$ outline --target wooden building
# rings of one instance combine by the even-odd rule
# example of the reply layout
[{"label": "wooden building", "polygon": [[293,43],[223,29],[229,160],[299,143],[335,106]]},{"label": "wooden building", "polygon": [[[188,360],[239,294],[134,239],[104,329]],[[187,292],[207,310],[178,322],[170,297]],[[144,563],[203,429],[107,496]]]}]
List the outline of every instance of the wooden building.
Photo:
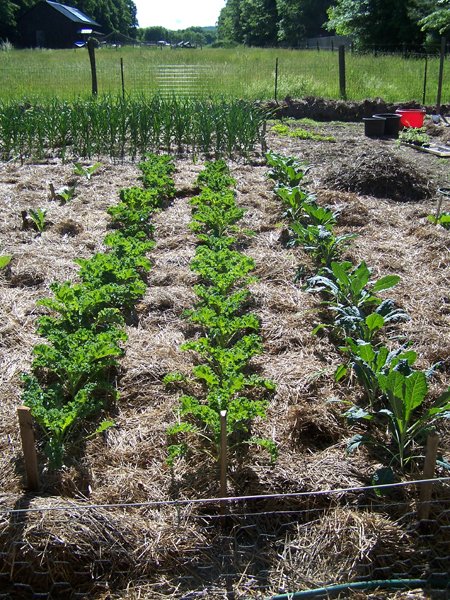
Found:
[{"label": "wooden building", "polygon": [[18,27],[21,37],[21,46],[26,47],[59,48],[70,48],[75,45],[79,45],[91,35],[100,34],[100,25],[78,9],[48,0],[43,0],[32,7],[19,18]]}]

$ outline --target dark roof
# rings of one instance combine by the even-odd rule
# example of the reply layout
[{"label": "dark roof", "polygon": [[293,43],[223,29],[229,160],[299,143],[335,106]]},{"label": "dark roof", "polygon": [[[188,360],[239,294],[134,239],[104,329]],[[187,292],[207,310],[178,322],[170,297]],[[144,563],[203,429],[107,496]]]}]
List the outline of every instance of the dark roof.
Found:
[{"label": "dark roof", "polygon": [[74,22],[78,23],[82,25],[89,25],[100,26],[100,24],[95,21],[82,12],[78,9],[74,7],[70,7],[59,3],[48,0],[46,0],[46,3]]}]

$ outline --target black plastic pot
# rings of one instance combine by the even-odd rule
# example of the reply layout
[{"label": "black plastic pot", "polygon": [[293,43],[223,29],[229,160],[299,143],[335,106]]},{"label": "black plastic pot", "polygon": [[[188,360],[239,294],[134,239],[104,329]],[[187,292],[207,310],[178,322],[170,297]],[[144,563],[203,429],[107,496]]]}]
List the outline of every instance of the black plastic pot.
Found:
[{"label": "black plastic pot", "polygon": [[382,137],[385,133],[385,127],[386,119],[379,117],[368,117],[363,119],[365,130],[365,135],[369,137]]},{"label": "black plastic pot", "polygon": [[373,117],[381,118],[385,118],[385,126],[384,135],[391,137],[398,138],[400,127],[400,121],[401,115],[394,113],[381,113],[379,114],[374,114]]}]

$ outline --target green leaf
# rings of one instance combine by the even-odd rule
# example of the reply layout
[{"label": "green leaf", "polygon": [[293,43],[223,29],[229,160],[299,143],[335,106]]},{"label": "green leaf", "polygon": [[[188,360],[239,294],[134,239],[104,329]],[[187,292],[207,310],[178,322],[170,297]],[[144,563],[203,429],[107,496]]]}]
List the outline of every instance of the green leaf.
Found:
[{"label": "green leaf", "polygon": [[370,443],[371,439],[368,435],[357,434],[351,438],[347,444],[347,448],[346,449],[348,454],[350,454],[357,450],[362,445],[364,445]]},{"label": "green leaf", "polygon": [[388,275],[377,280],[372,287],[372,292],[374,293],[391,288],[398,284],[401,278],[397,275]]},{"label": "green leaf", "polygon": [[353,406],[345,412],[344,415],[349,421],[372,420],[374,416],[364,409],[356,406]]},{"label": "green leaf", "polygon": [[384,318],[380,315],[376,313],[372,313],[366,317],[365,322],[370,332],[373,333],[379,330],[383,327],[385,322]]},{"label": "green leaf", "polygon": [[342,379],[346,376],[348,372],[348,366],[344,364],[340,364],[335,371],[334,378],[336,382],[340,381]]},{"label": "green leaf", "polygon": [[1,256],[0,257],[0,269],[3,269],[11,263],[12,257],[11,255],[3,255]]},{"label": "green leaf", "polygon": [[383,467],[376,470],[371,479],[371,484],[374,488],[376,495],[380,497],[383,496],[388,495],[393,491],[389,488],[380,488],[376,486],[394,484],[396,480],[395,475],[393,471],[390,467]]},{"label": "green leaf", "polygon": [[93,433],[86,437],[86,439],[88,439],[92,438],[97,435],[104,432],[105,431],[116,425],[115,421],[111,420],[103,420],[99,425]]}]

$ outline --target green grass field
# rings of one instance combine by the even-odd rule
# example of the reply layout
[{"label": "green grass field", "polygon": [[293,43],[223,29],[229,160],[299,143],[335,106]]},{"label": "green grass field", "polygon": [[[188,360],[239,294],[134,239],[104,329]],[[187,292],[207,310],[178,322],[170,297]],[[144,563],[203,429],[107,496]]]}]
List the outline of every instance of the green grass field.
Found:
[{"label": "green grass field", "polygon": [[[99,93],[121,93],[121,58],[123,60],[125,90],[127,94],[143,93],[151,95],[160,91],[163,79],[167,90],[182,88],[188,94],[255,99],[269,99],[274,97],[275,61],[279,59],[278,100],[288,95],[293,97],[318,96],[331,99],[339,97],[338,53],[329,51],[243,48],[229,49],[162,49],[147,47],[124,47],[120,48],[100,48],[96,53]],[[70,98],[91,93],[91,77],[87,49],[68,50],[13,50],[0,52],[0,99],[48,97]],[[425,60],[395,56],[358,55],[347,52],[346,59],[347,98],[351,100],[380,97],[387,101],[398,102],[423,99],[424,70]],[[436,99],[439,58],[430,58],[428,62],[428,76],[426,102],[432,104]],[[450,101],[450,84],[448,59],[446,59],[442,100],[445,104]]]}]

